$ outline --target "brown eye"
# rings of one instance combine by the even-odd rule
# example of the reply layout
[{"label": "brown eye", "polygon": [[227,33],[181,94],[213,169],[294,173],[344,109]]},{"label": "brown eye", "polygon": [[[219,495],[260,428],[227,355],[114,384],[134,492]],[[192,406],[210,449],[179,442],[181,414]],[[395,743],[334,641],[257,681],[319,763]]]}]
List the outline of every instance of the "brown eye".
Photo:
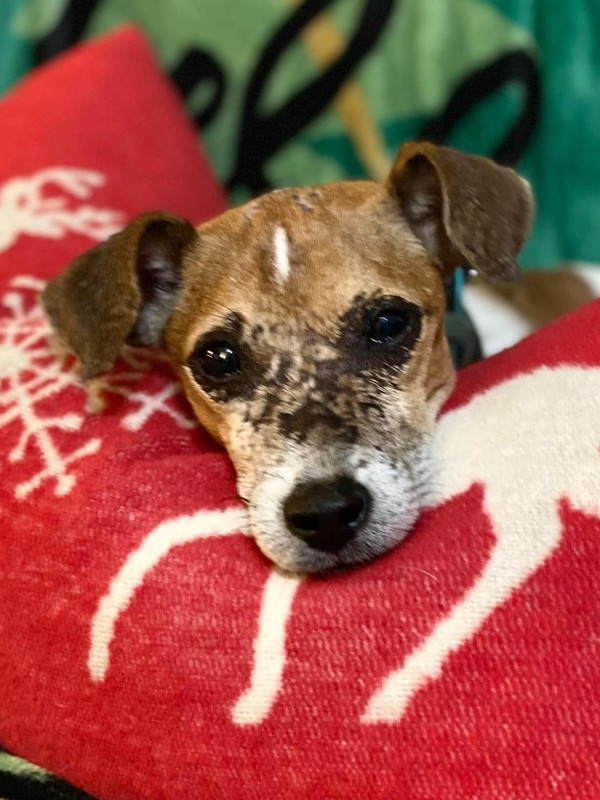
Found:
[{"label": "brown eye", "polygon": [[242,370],[240,358],[234,346],[226,341],[217,340],[204,343],[195,350],[190,360],[190,366],[195,377],[206,377],[214,381],[225,381],[232,377],[240,374]]}]

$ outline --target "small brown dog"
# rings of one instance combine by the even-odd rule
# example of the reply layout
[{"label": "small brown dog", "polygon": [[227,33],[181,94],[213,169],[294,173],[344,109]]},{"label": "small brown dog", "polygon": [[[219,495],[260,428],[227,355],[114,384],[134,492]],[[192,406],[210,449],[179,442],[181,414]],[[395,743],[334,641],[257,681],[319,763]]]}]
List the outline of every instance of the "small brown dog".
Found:
[{"label": "small brown dog", "polygon": [[162,212],[142,215],[110,240],[78,258],[46,288],[42,300],[53,324],[81,361],[85,380],[111,368],[125,343],[165,347],[199,420],[227,449],[237,470],[239,492],[247,501],[252,532],[264,554],[289,571],[314,572],[364,562],[390,549],[406,535],[431,495],[435,475],[431,441],[436,414],[453,386],[454,372],[444,331],[444,274],[465,263],[492,280],[516,278],[516,257],[530,229],[533,206],[529,185],[515,173],[488,160],[426,143],[408,143],[401,148],[386,183],[346,182],[310,188],[277,190],[198,227]]}]

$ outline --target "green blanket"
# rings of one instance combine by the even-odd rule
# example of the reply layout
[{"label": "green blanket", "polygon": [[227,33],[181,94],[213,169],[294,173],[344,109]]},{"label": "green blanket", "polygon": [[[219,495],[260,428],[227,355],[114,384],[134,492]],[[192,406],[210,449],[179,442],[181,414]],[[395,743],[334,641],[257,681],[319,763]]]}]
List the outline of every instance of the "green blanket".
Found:
[{"label": "green blanket", "polygon": [[535,232],[523,255],[523,264],[544,267],[562,259],[600,260],[600,226],[596,223],[600,200],[600,152],[597,141],[600,124],[600,0],[260,0],[4,0],[0,6],[0,90],[9,87],[18,76],[82,38],[95,36],[129,20],[144,27],[164,64],[183,93],[217,171],[227,185],[234,203],[273,186],[313,183],[351,177],[382,177],[398,144],[411,137],[427,138],[495,157],[520,169],[533,183],[539,205]]}]

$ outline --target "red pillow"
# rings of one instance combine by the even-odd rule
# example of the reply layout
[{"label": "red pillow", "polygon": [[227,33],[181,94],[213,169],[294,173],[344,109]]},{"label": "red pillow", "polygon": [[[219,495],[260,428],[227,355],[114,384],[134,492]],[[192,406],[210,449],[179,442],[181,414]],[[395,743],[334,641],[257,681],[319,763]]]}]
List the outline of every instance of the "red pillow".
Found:
[{"label": "red pillow", "polygon": [[[150,353],[130,351],[100,389],[105,413],[87,415],[84,394],[67,368],[52,357],[36,296],[43,277],[56,270],[90,239],[70,231],[54,241],[37,230],[22,232],[3,256],[0,334],[0,550],[0,739],[9,749],[105,800],[290,797],[432,799],[586,798],[600,796],[598,687],[600,668],[600,302],[464,373],[438,427],[441,498],[403,545],[371,566],[333,577],[301,581],[278,574],[243,533],[245,520],[228,457],[195,425],[167,366]],[[206,179],[179,109],[136,34],[127,33],[69,56],[19,91],[48,95],[58,73],[62,89],[96,69],[111,88],[123,135],[101,139],[107,106],[99,100],[86,106],[85,121],[65,121],[64,148],[69,125],[89,126],[108,152],[81,152],[72,160],[55,145],[50,159],[30,156],[26,169],[4,168],[1,192],[19,175],[57,165],[102,171],[106,182],[84,203],[128,215],[152,204],[200,219]],[[144,152],[126,143],[151,115],[162,134]],[[81,202],[59,181],[60,197],[81,208]],[[145,169],[151,162],[163,178],[154,185]],[[112,145],[123,158],[106,168]]]}]

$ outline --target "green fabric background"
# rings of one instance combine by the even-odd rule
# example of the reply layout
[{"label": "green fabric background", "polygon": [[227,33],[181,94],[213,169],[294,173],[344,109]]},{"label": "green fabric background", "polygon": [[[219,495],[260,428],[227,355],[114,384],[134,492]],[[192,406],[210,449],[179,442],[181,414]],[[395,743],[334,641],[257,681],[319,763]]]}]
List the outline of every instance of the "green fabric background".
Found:
[{"label": "green fabric background", "polygon": [[[472,72],[506,52],[519,48],[532,55],[541,71],[541,109],[535,133],[518,167],[533,183],[538,203],[536,227],[522,258],[524,264],[546,266],[565,258],[600,261],[600,226],[597,222],[600,205],[600,0],[397,0],[382,36],[352,77],[373,126],[389,158],[403,140],[416,136],[430,116],[440,112],[456,85]],[[290,0],[101,0],[84,28],[84,37],[93,37],[129,20],[145,29],[166,69],[172,71],[191,46],[207,51],[224,70],[226,85],[219,111],[203,129],[203,139],[219,176],[226,182],[234,167],[244,96],[251,71],[273,33],[298,5]],[[335,102],[293,137],[266,163],[265,172],[273,186],[302,184],[373,175]],[[34,45],[57,25],[65,11],[75,5],[67,0],[4,0],[0,7],[0,89],[7,88],[34,63]],[[518,115],[523,99],[519,85],[507,85],[483,102],[454,128],[448,143],[472,152],[491,154]],[[322,70],[304,36],[288,47],[269,80],[262,102],[267,110],[276,108]],[[327,10],[328,21],[347,39],[353,31],[364,0],[340,0]],[[186,98],[191,113],[206,103],[206,88]],[[248,192],[237,186],[231,192],[234,203],[246,199]]]}]

